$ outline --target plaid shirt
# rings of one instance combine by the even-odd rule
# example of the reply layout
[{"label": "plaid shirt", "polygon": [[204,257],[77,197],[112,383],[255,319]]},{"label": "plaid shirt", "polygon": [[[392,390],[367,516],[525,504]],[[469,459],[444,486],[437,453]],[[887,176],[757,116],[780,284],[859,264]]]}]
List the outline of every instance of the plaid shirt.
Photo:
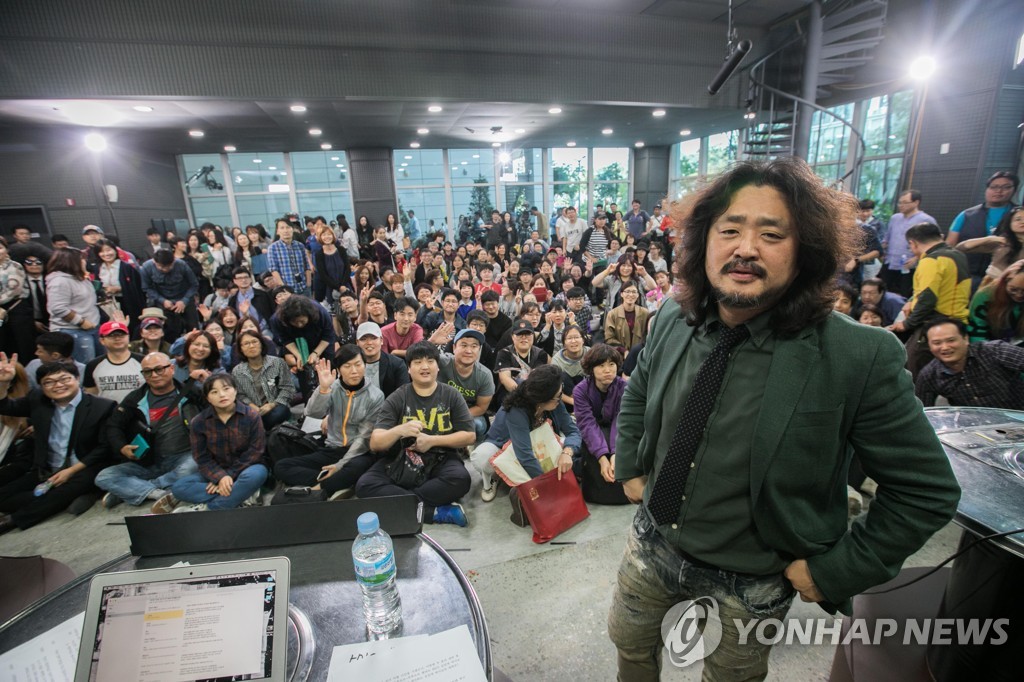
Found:
[{"label": "plaid shirt", "polygon": [[1001,408],[1017,410],[1024,409],[1024,381],[1020,378],[1024,368],[1024,349],[1001,341],[970,344],[964,370],[956,374],[935,358],[921,370],[916,381],[915,392],[925,406],[933,406],[938,395],[946,397],[951,405]]},{"label": "plaid shirt", "polygon": [[306,290],[306,273],[308,269],[307,250],[303,244],[293,241],[289,245],[279,240],[270,244],[267,252],[269,270],[280,273],[283,284],[289,286],[298,291]]},{"label": "plaid shirt", "polygon": [[231,476],[234,480],[245,469],[254,464],[260,463],[265,449],[265,434],[261,418],[257,410],[236,401],[235,412],[226,423],[222,422],[212,407],[206,408],[193,419],[191,425],[191,441],[192,453],[201,474],[210,482],[217,483],[225,476]]}]

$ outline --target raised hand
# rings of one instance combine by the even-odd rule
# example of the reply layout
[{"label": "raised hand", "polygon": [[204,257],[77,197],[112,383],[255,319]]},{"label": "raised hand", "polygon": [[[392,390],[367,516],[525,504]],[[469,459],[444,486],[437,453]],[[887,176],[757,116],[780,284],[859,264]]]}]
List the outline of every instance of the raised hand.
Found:
[{"label": "raised hand", "polygon": [[16,375],[16,365],[18,357],[16,353],[9,357],[4,353],[0,352],[0,383],[8,384],[13,380]]},{"label": "raised hand", "polygon": [[212,312],[210,308],[201,302],[197,307],[198,312],[201,314],[203,320],[209,320],[212,314]]},{"label": "raised hand", "polygon": [[315,367],[321,390],[326,391],[330,389],[336,377],[336,373],[331,367],[330,361],[325,358],[321,358],[316,363]]}]

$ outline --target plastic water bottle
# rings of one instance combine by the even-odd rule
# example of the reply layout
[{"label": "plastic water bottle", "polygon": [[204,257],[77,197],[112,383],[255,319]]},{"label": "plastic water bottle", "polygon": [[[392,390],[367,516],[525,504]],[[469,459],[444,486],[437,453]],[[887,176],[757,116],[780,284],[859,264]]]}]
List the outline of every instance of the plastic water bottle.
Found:
[{"label": "plastic water bottle", "polygon": [[396,583],[396,569],[392,539],[381,528],[376,513],[366,512],[357,518],[358,537],[354,541],[352,552],[356,577],[362,591],[364,616],[371,637],[388,633],[397,629],[402,623],[400,598]]},{"label": "plastic water bottle", "polygon": [[53,482],[46,480],[39,484],[34,488],[34,496],[39,497],[46,494],[53,486]]}]

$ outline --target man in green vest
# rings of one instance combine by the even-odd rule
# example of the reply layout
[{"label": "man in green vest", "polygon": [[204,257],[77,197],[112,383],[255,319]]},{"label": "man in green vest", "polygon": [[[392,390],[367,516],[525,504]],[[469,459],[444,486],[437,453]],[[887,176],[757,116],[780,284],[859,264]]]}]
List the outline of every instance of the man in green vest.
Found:
[{"label": "man in green vest", "polygon": [[[851,597],[896,575],[905,559],[954,516],[960,490],[940,444],[915,397],[902,344],[888,331],[861,325],[831,310],[832,278],[857,248],[854,199],[825,188],[802,160],[787,158],[764,165],[739,163],[704,190],[688,210],[678,207],[671,218],[682,240],[676,265],[678,295],[661,308],[621,403],[614,467],[628,497],[639,505],[620,567],[608,624],[610,637],[617,647],[619,680],[657,680],[661,671],[662,627],[679,633],[677,605],[692,599],[721,621],[720,643],[705,629],[704,680],[752,680],[766,677],[771,644],[753,636],[758,620],[784,617],[795,594],[830,611],[852,612]],[[848,531],[846,481],[852,455],[879,487],[869,512]]]}]

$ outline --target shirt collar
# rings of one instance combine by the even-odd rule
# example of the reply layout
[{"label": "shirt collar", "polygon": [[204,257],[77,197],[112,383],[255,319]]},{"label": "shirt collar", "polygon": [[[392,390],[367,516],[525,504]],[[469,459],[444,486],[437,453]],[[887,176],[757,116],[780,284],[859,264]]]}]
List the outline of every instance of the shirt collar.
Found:
[{"label": "shirt collar", "polygon": [[76,408],[81,402],[83,398],[83,393],[80,389],[76,395],[67,405],[63,406],[59,406],[54,403],[54,408],[64,411],[68,410],[70,408]]},{"label": "shirt collar", "polygon": [[[750,333],[750,339],[756,348],[760,348],[769,338],[772,334],[771,319],[771,311],[765,311],[745,323]],[[699,330],[701,334],[707,335],[716,332],[724,324],[718,314],[717,306],[711,301],[705,321]]]}]

